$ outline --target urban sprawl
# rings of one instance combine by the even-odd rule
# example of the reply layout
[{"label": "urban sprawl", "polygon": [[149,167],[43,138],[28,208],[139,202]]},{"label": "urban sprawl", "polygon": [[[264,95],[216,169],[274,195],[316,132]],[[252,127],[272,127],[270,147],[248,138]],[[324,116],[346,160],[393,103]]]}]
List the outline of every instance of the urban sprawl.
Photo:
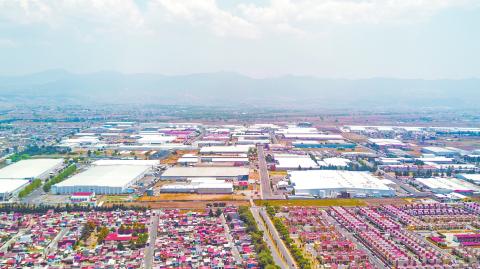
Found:
[{"label": "urban sprawl", "polygon": [[54,118],[55,112],[44,109],[44,119],[24,114],[0,121],[0,268],[198,268],[202,269],[265,268],[330,268],[334,269],[387,268],[437,269],[444,268],[480,268],[480,126],[456,122],[437,124],[431,121],[372,121],[337,120],[295,116],[280,120],[281,116],[247,119],[241,113],[231,119],[186,118],[185,110],[179,110],[176,120],[161,115],[153,120],[142,114],[135,118],[119,115],[113,120],[102,113],[84,119],[81,111],[67,119]]}]

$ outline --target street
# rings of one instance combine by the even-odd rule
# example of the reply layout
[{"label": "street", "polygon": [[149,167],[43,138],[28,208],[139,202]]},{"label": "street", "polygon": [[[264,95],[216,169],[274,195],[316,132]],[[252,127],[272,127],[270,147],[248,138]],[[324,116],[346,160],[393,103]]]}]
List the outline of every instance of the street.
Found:
[{"label": "street", "polygon": [[260,178],[261,190],[261,197],[263,200],[276,199],[283,199],[285,198],[281,195],[277,195],[273,194],[270,182],[266,160],[263,146],[259,145],[257,148],[258,161]]},{"label": "street", "polygon": [[157,232],[159,221],[159,212],[160,211],[157,210],[153,211],[154,216],[152,216],[150,224],[148,229],[149,231],[149,238],[147,247],[145,249],[145,269],[151,269],[152,267],[154,251],[156,238],[157,236]]}]

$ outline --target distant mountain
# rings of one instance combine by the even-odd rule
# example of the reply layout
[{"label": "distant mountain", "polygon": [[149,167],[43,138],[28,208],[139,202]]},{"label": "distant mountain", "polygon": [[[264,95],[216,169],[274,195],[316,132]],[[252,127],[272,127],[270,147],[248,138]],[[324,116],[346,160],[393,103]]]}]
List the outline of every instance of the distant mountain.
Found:
[{"label": "distant mountain", "polygon": [[344,108],[357,109],[393,110],[430,108],[465,109],[477,108],[480,97],[480,79],[446,80],[399,79],[379,78],[351,80],[347,79],[326,79],[304,76],[284,76],[272,78],[257,79],[234,73],[225,72],[169,76],[154,74],[125,74],[114,72],[102,72],[86,74],[75,74],[62,70],[51,70],[23,76],[0,77],[0,100],[4,102],[9,101],[28,100],[32,102],[39,100],[52,102],[91,103],[109,103],[203,105],[238,106],[250,105],[255,106],[315,109],[340,109]]}]

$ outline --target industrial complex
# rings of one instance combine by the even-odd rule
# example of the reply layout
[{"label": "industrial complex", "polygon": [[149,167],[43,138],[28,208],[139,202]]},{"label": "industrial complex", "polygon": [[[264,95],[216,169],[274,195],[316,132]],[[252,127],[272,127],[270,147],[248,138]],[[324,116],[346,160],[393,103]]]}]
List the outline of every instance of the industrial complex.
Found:
[{"label": "industrial complex", "polygon": [[307,171],[289,171],[289,179],[292,183],[296,195],[309,195],[321,198],[334,197],[338,197],[343,193],[347,193],[353,197],[391,197],[395,195],[395,191],[379,179],[373,176],[368,172],[358,172],[329,170],[311,170]]}]

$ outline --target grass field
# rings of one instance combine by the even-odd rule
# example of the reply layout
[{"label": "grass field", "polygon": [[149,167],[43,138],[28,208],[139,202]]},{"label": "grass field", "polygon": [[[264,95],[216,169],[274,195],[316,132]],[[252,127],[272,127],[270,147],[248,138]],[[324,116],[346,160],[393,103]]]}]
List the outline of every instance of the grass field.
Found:
[{"label": "grass field", "polygon": [[355,199],[308,199],[306,200],[268,200],[270,201],[262,200],[256,200],[254,201],[256,205],[263,205],[268,204],[272,206],[330,206],[366,206],[367,204],[365,200]]},{"label": "grass field", "polygon": [[98,198],[99,201],[102,201],[106,203],[112,203],[125,202],[131,199],[130,198],[128,195],[104,195]]}]

